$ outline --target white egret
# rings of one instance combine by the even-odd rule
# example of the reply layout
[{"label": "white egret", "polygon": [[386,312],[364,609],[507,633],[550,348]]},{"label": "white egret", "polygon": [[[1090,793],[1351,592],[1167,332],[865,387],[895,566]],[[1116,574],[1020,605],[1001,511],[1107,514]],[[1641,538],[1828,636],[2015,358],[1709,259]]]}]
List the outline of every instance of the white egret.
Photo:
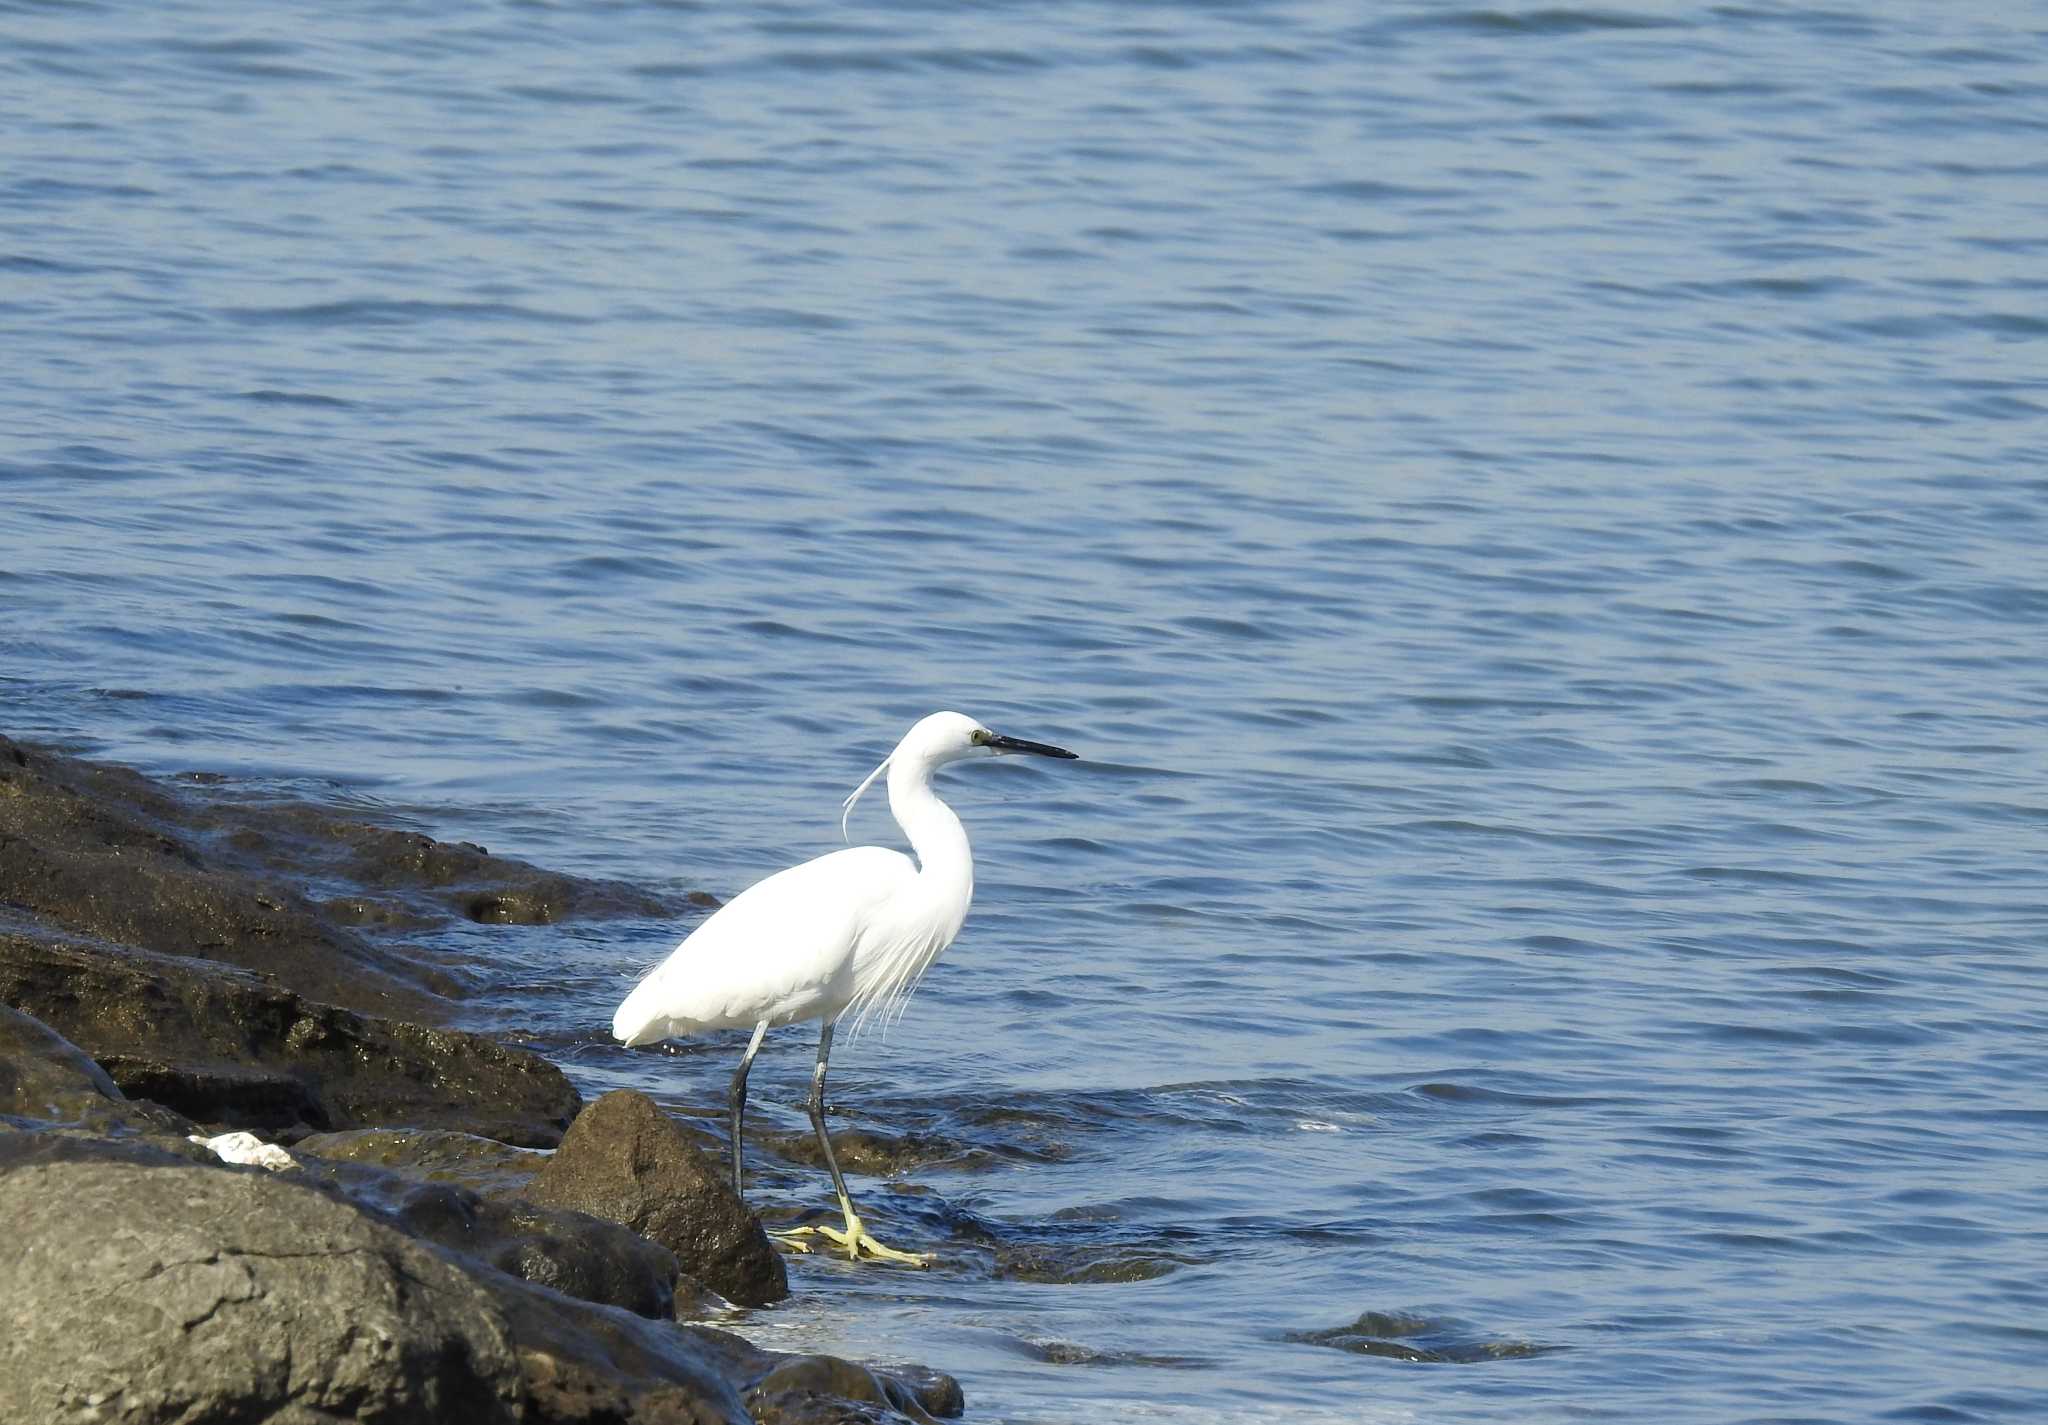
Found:
[{"label": "white egret", "polygon": [[887,1248],[865,1230],[846,1188],[824,1121],[824,1087],[835,1024],[850,1010],[862,1016],[896,1007],[960,932],[974,890],[971,850],[961,821],[931,788],[938,767],[981,754],[1027,753],[1070,760],[1077,754],[1044,744],[998,735],[958,712],[938,712],[920,720],[843,804],[842,835],[855,802],[886,769],[890,809],[918,858],[880,847],[848,848],[819,857],[757,881],[709,917],[634,989],[614,1015],[613,1034],[630,1047],[716,1028],[752,1027],[753,1033],[729,1086],[731,1165],[735,1194],[742,1194],[742,1129],[748,1069],[769,1028],[814,1019],[823,1021],[807,1110],[845,1215],[845,1230],[809,1226],[779,1235],[797,1250],[809,1251],[805,1236],[813,1233],[845,1248],[848,1254],[928,1266],[933,1258]]}]

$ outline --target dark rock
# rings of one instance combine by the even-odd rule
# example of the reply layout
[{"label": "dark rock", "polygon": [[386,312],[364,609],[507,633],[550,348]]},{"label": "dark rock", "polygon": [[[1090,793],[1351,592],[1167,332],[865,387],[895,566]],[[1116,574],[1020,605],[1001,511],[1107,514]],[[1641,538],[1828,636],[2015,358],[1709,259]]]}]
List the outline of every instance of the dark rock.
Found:
[{"label": "dark rock", "polygon": [[492,855],[486,848],[468,842],[444,843],[415,832],[371,826],[304,811],[295,819],[303,834],[331,849],[330,864],[346,879],[360,886],[412,893],[420,900],[479,923],[532,925],[599,916],[668,916],[674,906],[624,883],[575,877],[542,869],[515,859]]},{"label": "dark rock", "polygon": [[[967,1143],[940,1133],[919,1130],[895,1134],[853,1125],[843,1125],[832,1128],[834,1151],[843,1172],[890,1179],[937,1168],[958,1172],[992,1170],[1016,1160],[1058,1161],[1064,1152]],[[824,1158],[811,1129],[760,1134],[760,1142],[784,1159],[824,1171]]]},{"label": "dark rock", "polygon": [[518,1343],[533,1416],[552,1425],[654,1425],[669,1422],[751,1422],[741,1396],[751,1376],[735,1368],[703,1328],[658,1322],[615,1309],[573,1302],[539,1288],[509,1283],[521,1289],[498,1295]]},{"label": "dark rock", "polygon": [[639,1092],[610,1092],[584,1110],[570,1127],[550,1161],[527,1189],[527,1196],[542,1204],[570,1208],[624,1224],[675,1253],[685,1272],[732,1301],[745,1305],[762,1305],[788,1296],[785,1268],[758,1221],[733,1193],[722,1165],[699,1150],[659,1107]]},{"label": "dark rock", "polygon": [[[716,1299],[682,1276],[674,1253],[622,1226],[579,1212],[544,1207],[519,1199],[476,1199],[471,1231],[497,1243],[483,1254],[487,1263],[513,1276],[580,1299],[617,1307],[644,1316],[668,1320],[712,1311]],[[422,1192],[461,1193],[461,1189],[429,1187]]]},{"label": "dark rock", "polygon": [[370,1017],[302,999],[264,978],[191,959],[0,930],[0,1001],[23,1008],[92,1055],[130,1098],[147,1098],[199,1121],[260,1130],[269,1136],[379,1124],[454,1126],[532,1147],[554,1144],[581,1101],[560,1070],[539,1057],[477,1035]]},{"label": "dark rock", "polygon": [[762,1350],[734,1334],[706,1327],[692,1327],[702,1348],[718,1355],[724,1375],[741,1383],[750,1413],[760,1425],[827,1425],[831,1422],[891,1420],[905,1417],[917,1421],[960,1415],[965,1401],[956,1379],[921,1366],[870,1367],[827,1356],[790,1355]]},{"label": "dark rock", "polygon": [[218,960],[274,976],[288,988],[314,999],[367,1012],[431,1021],[444,1017],[443,1000],[464,993],[463,981],[407,945],[386,941],[460,917],[486,924],[538,924],[602,915],[669,916],[677,906],[627,885],[554,873],[468,843],[442,843],[416,832],[368,825],[306,803],[234,795],[203,777],[172,787],[125,768],[74,758],[0,737],[0,902],[49,926],[163,953]]},{"label": "dark rock", "polygon": [[459,983],[328,923],[302,895],[228,867],[209,867],[202,856],[187,805],[129,769],[99,766],[26,748],[0,737],[0,901],[48,926],[174,955],[199,956],[269,973],[317,999],[374,1012],[427,1016],[434,997],[455,992]]},{"label": "dark rock", "polygon": [[[9,1329],[0,1343],[0,1419],[39,1421],[80,1418],[135,1422],[300,1419],[512,1421],[520,1416],[524,1394],[516,1350],[503,1314],[483,1287],[424,1247],[328,1198],[264,1175],[170,1163],[76,1160],[42,1151],[0,1166],[0,1232],[22,1248],[8,1270]],[[1,1149],[41,1136],[11,1134]]]},{"label": "dark rock", "polygon": [[831,1357],[793,1356],[781,1361],[745,1393],[747,1406],[758,1425],[835,1425],[839,1422],[885,1421],[897,1414],[916,1420],[930,1420],[933,1414],[905,1386],[854,1363]]}]

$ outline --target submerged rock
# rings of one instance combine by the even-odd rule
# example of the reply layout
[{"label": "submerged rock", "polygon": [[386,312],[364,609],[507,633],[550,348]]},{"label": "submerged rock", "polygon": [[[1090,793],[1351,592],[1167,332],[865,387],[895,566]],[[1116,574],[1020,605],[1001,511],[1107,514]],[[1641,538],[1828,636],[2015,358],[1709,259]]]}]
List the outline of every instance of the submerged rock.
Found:
[{"label": "submerged rock", "polygon": [[1350,1324],[1324,1329],[1288,1332],[1284,1340],[1326,1346],[1358,1354],[1426,1364],[1471,1364],[1538,1356],[1564,1348],[1525,1340],[1491,1337],[1473,1330],[1467,1323],[1400,1312],[1366,1311]]},{"label": "submerged rock", "polygon": [[1160,1250],[1130,1245],[1055,1244],[1048,1243],[1005,1243],[995,1249],[995,1273],[1000,1279],[1066,1285],[1140,1282],[1166,1276],[1186,1264],[1185,1260]]},{"label": "submerged rock", "polygon": [[532,1147],[555,1143],[581,1101],[561,1071],[537,1056],[478,1035],[365,1016],[303,999],[264,978],[182,957],[0,930],[0,1001],[24,1009],[91,1054],[130,1098],[153,1100],[200,1122],[258,1129],[270,1136],[380,1124],[447,1125]]},{"label": "submerged rock", "polygon": [[532,1201],[571,1208],[624,1224],[675,1253],[685,1272],[729,1299],[744,1305],[763,1305],[788,1296],[786,1270],[758,1220],[733,1193],[722,1164],[706,1156],[648,1097],[626,1089],[607,1094],[584,1110],[564,1136],[554,1155],[525,1191]]}]

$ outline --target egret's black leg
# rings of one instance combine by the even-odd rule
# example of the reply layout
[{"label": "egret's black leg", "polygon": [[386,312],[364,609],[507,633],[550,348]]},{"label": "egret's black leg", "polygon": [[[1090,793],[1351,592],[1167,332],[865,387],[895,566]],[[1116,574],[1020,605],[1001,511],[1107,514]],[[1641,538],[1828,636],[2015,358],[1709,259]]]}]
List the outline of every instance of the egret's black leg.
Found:
[{"label": "egret's black leg", "polygon": [[827,1131],[824,1119],[824,1086],[828,1068],[830,1049],[834,1032],[834,1022],[826,1021],[821,1029],[818,1052],[808,1104],[808,1112],[841,1206],[849,1217],[853,1216],[851,1201]]},{"label": "egret's black leg", "polygon": [[809,1251],[801,1239],[813,1233],[846,1248],[849,1257],[858,1260],[862,1255],[922,1267],[931,1266],[932,1256],[902,1252],[884,1245],[867,1232],[852,1203],[824,1122],[824,1089],[834,1028],[833,1022],[827,1021],[821,1030],[817,1060],[807,1109],[836,1191],[846,1224],[843,1231],[823,1226],[798,1228],[777,1236],[799,1250]]},{"label": "egret's black leg", "polygon": [[762,1042],[768,1025],[764,1021],[757,1025],[749,1044],[731,1080],[729,1094],[730,1149],[733,1190],[744,1204],[742,1159],[742,1130],[748,1073],[752,1062]]}]

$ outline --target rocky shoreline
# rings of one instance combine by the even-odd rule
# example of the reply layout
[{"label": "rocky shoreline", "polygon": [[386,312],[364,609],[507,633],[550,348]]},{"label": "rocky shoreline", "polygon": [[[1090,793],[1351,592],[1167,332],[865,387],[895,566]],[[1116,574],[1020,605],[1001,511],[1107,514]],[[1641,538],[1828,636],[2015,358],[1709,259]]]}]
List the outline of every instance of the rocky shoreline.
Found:
[{"label": "rocky shoreline", "polygon": [[[787,1295],[782,1259],[691,1136],[646,1097],[617,1091],[587,1106],[557,1067],[529,1051],[453,1026],[470,983],[467,969],[408,940],[451,919],[522,924],[678,910],[630,886],[580,879],[297,802],[251,798],[197,778],[165,782],[0,737],[0,1228],[10,1239],[7,1339],[0,1346],[0,1419],[48,1421],[524,1421],[542,1424],[924,1420],[961,1412],[958,1384],[934,1371],[769,1352],[691,1318]],[[226,1163],[208,1140],[237,1129],[288,1149],[289,1166]]]}]

